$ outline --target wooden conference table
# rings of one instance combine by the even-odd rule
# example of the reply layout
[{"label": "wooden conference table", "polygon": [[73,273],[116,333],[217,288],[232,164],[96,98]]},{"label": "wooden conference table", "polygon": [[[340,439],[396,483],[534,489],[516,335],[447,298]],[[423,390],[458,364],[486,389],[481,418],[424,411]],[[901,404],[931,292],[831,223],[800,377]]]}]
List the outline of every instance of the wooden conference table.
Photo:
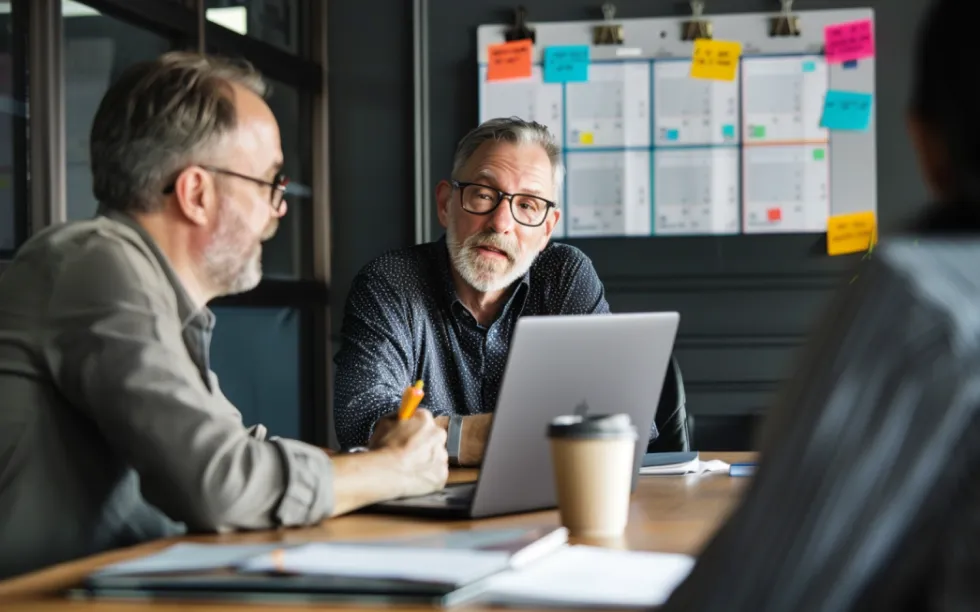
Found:
[{"label": "wooden conference table", "polygon": [[[89,601],[68,601],[58,592],[77,583],[100,566],[145,555],[179,541],[216,542],[284,542],[362,538],[378,538],[433,534],[459,529],[559,524],[557,511],[545,511],[472,521],[440,521],[391,516],[354,514],[326,521],[318,527],[221,535],[203,535],[161,540],[74,561],[0,583],[0,610],[7,612],[87,609],[114,612],[154,611],[231,610],[245,607],[240,603],[214,604]],[[572,542],[622,547],[631,549],[696,554],[733,508],[748,479],[719,474],[702,476],[641,477],[631,504],[629,522],[624,539],[618,542]],[[752,453],[704,453],[700,454],[703,460],[718,458],[730,462],[753,461]],[[450,477],[455,482],[474,480],[476,470],[457,470]],[[257,605],[246,607],[259,609],[302,609],[302,607]],[[369,608],[349,606],[347,610],[361,612]],[[479,609],[471,606],[460,606],[468,610]]]}]

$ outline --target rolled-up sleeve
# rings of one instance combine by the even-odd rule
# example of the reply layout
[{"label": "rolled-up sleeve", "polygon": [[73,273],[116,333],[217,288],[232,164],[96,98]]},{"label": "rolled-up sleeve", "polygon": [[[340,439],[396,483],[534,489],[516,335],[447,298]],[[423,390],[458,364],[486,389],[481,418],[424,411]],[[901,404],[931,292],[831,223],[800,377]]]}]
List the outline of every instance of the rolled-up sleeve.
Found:
[{"label": "rolled-up sleeve", "polygon": [[143,496],[174,519],[200,530],[256,529],[316,523],[333,512],[333,475],[330,459],[321,449],[298,441],[264,438],[264,428],[245,428],[239,413],[196,365],[182,339],[182,329],[171,290],[158,276],[159,269],[115,243],[100,242],[77,257],[60,275],[47,309],[53,328],[45,344],[45,360],[57,386],[71,404],[83,412],[118,455],[139,473]]}]

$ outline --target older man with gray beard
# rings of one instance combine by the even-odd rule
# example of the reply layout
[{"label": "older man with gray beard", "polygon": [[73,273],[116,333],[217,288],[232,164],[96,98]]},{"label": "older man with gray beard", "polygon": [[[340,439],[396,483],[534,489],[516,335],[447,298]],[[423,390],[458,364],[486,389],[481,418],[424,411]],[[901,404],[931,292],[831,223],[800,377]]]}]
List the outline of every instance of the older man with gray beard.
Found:
[{"label": "older man with gray beard", "polygon": [[241,414],[223,395],[209,365],[209,345],[215,317],[205,305],[216,296],[251,290],[261,278],[261,247],[286,211],[280,137],[276,120],[263,99],[264,81],[250,67],[195,54],[173,53],[129,69],[107,92],[93,121],[91,148],[94,194],[102,206],[96,218],[48,228],[25,244],[0,279],[0,578],[108,549],[194,530],[220,531],[309,525],[365,505],[405,495],[424,494],[443,487],[448,474],[444,432],[425,409],[395,426],[367,452],[329,457],[325,450],[297,441],[268,437],[261,424],[246,428]]},{"label": "older man with gray beard", "polygon": [[[441,240],[386,254],[367,265],[355,279],[349,295],[343,325],[343,344],[336,358],[335,429],[340,443],[350,448],[385,435],[398,422],[393,416],[404,388],[418,378],[426,382],[425,406],[436,415],[436,423],[448,430],[450,460],[461,465],[475,465],[481,462],[515,324],[521,316],[608,313],[602,285],[590,261],[578,248],[549,241],[561,214],[556,200],[564,177],[559,148],[545,126],[515,118],[501,118],[485,122],[462,139],[455,155],[451,178],[437,184],[436,195],[439,218],[447,233]],[[685,450],[689,448],[683,389],[676,363],[672,359],[651,437],[651,450]]]}]

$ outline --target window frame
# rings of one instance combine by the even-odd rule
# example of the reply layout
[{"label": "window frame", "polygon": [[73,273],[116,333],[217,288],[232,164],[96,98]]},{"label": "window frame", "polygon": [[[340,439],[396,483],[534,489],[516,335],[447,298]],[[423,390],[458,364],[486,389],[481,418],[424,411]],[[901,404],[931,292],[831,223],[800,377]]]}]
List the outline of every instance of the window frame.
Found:
[{"label": "window frame", "polygon": [[[310,159],[300,160],[311,179],[312,196],[306,200],[312,206],[311,223],[301,223],[300,271],[305,273],[300,279],[264,279],[257,288],[247,293],[213,300],[212,306],[297,308],[301,317],[300,428],[303,440],[324,447],[333,446],[329,425],[332,351],[328,332],[330,316],[330,223],[327,92],[326,87],[326,7],[318,0],[299,0],[302,23],[308,23],[310,30],[303,38],[306,47],[295,55],[271,44],[232,31],[205,20],[205,0],[75,0],[111,17],[172,40],[172,48],[205,49],[213,44],[220,52],[245,57],[266,77],[298,89],[302,100],[309,100],[308,114],[313,126]],[[15,56],[14,71],[32,75],[27,86],[30,139],[25,142],[31,181],[25,171],[14,178],[23,181],[29,204],[25,239],[50,225],[66,221],[66,162],[62,0],[13,0],[12,11],[26,21],[26,64],[18,66]],[[0,275],[10,262],[0,259]]]}]

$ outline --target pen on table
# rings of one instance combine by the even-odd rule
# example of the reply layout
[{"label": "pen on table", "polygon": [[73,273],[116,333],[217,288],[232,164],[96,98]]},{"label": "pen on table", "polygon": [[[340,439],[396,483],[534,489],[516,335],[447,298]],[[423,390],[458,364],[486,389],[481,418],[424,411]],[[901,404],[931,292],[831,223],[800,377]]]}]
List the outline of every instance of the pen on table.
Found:
[{"label": "pen on table", "polygon": [[729,470],[729,474],[734,477],[749,476],[753,475],[756,467],[756,463],[731,463]]},{"label": "pen on table", "polygon": [[405,420],[411,418],[424,396],[423,388],[424,384],[422,380],[417,380],[415,384],[405,389],[402,396],[401,403],[398,413],[399,420]]}]

